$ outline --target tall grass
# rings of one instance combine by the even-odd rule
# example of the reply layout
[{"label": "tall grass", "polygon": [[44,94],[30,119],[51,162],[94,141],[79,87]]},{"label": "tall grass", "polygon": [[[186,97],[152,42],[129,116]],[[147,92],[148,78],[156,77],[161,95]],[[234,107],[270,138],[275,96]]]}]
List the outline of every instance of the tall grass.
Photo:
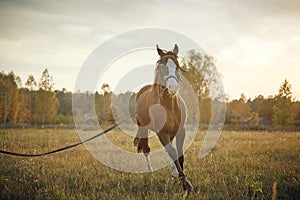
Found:
[{"label": "tall grass", "polygon": [[[185,171],[195,188],[195,192],[188,199],[273,199],[275,194],[277,199],[300,199],[300,132],[223,132],[221,137],[216,146],[206,158],[200,159],[198,155],[205,133],[200,131],[185,155]],[[37,158],[23,158],[4,155],[0,155],[0,199],[181,199],[183,192],[179,181],[171,177],[171,168],[167,167],[154,173],[132,174],[117,171],[105,166],[93,157],[82,145],[64,152]],[[17,152],[30,153],[44,152],[79,141],[76,130],[35,130],[31,129],[21,130],[0,130],[0,148]],[[130,151],[136,151],[132,145],[132,137],[126,136],[117,130],[109,133],[108,137],[116,144]],[[151,138],[154,150],[157,143]]]}]

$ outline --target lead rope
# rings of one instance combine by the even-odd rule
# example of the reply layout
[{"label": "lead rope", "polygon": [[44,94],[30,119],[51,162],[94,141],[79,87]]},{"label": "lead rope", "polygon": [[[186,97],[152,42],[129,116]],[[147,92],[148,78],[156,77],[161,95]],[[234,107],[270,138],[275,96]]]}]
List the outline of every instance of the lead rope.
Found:
[{"label": "lead rope", "polygon": [[126,118],[120,121],[116,124],[97,134],[83,141],[76,143],[63,147],[47,152],[43,153],[31,154],[20,153],[12,152],[0,149],[0,153],[10,155],[22,157],[38,157],[47,155],[63,151],[68,149],[73,148],[80,145],[92,140],[105,134],[116,128],[133,117],[138,113],[143,110],[149,105],[161,97],[163,92],[166,89],[163,89],[159,95],[146,105],[145,105],[135,112]]}]

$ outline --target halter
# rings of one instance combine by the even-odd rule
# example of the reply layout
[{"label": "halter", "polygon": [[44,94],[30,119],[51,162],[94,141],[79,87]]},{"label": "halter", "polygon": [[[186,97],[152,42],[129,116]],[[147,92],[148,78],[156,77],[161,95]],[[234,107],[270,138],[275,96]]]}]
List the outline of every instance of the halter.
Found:
[{"label": "halter", "polygon": [[176,55],[168,54],[160,57],[163,58],[172,58],[176,60],[177,60],[177,56]]},{"label": "halter", "polygon": [[[160,71],[162,69],[159,69],[159,65],[163,65],[167,67],[167,66],[163,64],[159,64],[156,69],[157,73],[157,75],[161,78],[158,78],[166,83],[168,79],[174,78],[175,79],[177,83],[181,82],[181,78],[173,75],[169,75],[165,77],[163,75]],[[161,84],[163,84],[159,81],[157,81]]]},{"label": "halter", "polygon": [[[161,56],[159,61],[156,63],[158,63],[158,66],[161,65],[164,65],[167,67],[169,67],[165,65],[165,64],[161,64],[158,62],[163,58],[171,58],[174,62],[175,60],[176,67],[183,71],[184,71],[179,65],[178,60],[177,62],[177,57],[176,55],[172,55],[168,54],[170,55],[166,54],[168,55]],[[161,81],[162,79],[165,83],[168,79],[174,78],[178,84],[181,80],[180,77],[179,77],[172,75],[168,75],[167,77],[163,77],[163,76],[160,72],[160,75]],[[157,70],[158,68],[157,66]]]},{"label": "halter", "polygon": [[184,72],[186,72],[186,70],[185,70],[181,67],[180,66],[177,60],[178,56],[177,55],[167,54],[165,55],[160,57],[160,61],[162,58],[169,58],[174,59],[172,60],[176,62],[175,63],[180,70]]},{"label": "halter", "polygon": [[164,79],[165,83],[168,79],[173,78],[174,78],[178,84],[181,80],[182,79],[175,77],[177,76],[171,75],[170,75],[165,78]]}]

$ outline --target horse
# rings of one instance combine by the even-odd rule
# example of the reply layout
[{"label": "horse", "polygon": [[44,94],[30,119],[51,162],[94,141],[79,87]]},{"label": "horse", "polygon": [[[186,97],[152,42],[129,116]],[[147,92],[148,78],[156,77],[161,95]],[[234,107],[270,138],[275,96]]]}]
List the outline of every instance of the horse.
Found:
[{"label": "horse", "polygon": [[[145,86],[139,90],[135,97],[136,107],[137,112],[135,121],[138,127],[136,135],[134,139],[134,146],[137,146],[137,152],[142,153],[146,156],[146,160],[148,164],[148,168],[153,171],[149,158],[150,148],[148,142],[148,138],[150,130],[156,133],[161,143],[164,147],[172,161],[173,172],[172,175],[178,176],[181,182],[184,191],[189,193],[193,191],[193,187],[191,183],[187,178],[183,170],[184,159],[183,150],[183,145],[186,133],[185,128],[185,123],[187,115],[186,112],[186,105],[178,92],[180,81],[181,83],[180,71],[184,71],[180,66],[178,60],[178,47],[176,43],[172,51],[166,51],[161,49],[156,45],[157,52],[160,57],[156,64],[154,84]],[[176,136],[176,148],[173,146],[172,141]]]}]

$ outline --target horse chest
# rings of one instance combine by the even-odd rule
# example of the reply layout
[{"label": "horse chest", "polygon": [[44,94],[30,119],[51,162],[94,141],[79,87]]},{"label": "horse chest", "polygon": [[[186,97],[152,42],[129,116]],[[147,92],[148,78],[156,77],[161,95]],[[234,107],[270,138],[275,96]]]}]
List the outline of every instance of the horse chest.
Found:
[{"label": "horse chest", "polygon": [[[169,93],[164,94],[162,98],[156,102],[155,101],[152,105],[151,101],[158,95],[150,88],[146,88],[142,89],[138,95],[137,104],[137,110],[141,109],[141,111],[137,113],[137,122],[138,126],[141,126],[149,129],[157,133],[162,132],[171,136],[175,136],[184,122],[185,121],[182,117],[182,112],[185,112],[184,104],[178,98],[170,97]],[[142,108],[146,105],[150,104],[147,110]]]},{"label": "horse chest", "polygon": [[179,129],[181,121],[180,115],[174,115],[174,112],[170,111],[167,115],[167,119],[165,123],[162,131],[169,135],[174,136],[176,135]]}]

